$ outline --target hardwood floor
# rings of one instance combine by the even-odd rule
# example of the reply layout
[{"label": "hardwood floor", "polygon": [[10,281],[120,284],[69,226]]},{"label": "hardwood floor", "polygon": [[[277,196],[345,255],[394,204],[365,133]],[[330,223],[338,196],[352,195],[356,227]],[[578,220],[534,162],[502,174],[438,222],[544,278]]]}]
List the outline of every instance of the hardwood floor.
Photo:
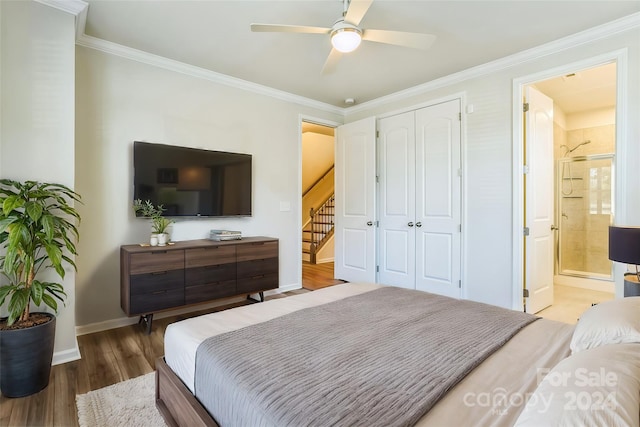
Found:
[{"label": "hardwood floor", "polygon": [[[163,338],[165,329],[169,324],[186,318],[248,304],[251,302],[240,302],[207,310],[154,320],[152,333],[147,336],[139,325],[135,325],[79,336],[78,343],[82,359],[52,367],[49,386],[37,394],[23,398],[7,398],[0,395],[0,427],[39,426],[73,427],[78,426],[77,411],[75,400],[76,394],[82,394],[154,371],[156,359],[164,354]],[[266,300],[285,297],[295,294],[309,292],[303,289],[266,297]]]},{"label": "hardwood floor", "polygon": [[345,281],[334,279],[334,263],[332,262],[328,263],[312,264],[303,260],[302,271],[302,287],[309,290],[315,290],[330,286],[337,284],[345,283]]}]

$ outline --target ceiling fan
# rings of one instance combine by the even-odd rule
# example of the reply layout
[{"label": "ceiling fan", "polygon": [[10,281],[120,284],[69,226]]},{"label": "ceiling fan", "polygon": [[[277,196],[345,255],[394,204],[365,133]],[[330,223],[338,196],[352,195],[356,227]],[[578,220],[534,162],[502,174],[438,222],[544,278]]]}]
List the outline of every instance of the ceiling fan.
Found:
[{"label": "ceiling fan", "polygon": [[392,31],[360,28],[359,25],[374,0],[343,0],[343,16],[334,23],[331,28],[290,25],[266,24],[251,24],[251,31],[256,32],[280,32],[295,33],[328,34],[331,38],[332,48],[322,70],[323,74],[332,73],[343,53],[354,51],[360,44],[362,40],[408,47],[419,49],[428,49],[436,39],[435,35],[428,34],[396,31]]}]

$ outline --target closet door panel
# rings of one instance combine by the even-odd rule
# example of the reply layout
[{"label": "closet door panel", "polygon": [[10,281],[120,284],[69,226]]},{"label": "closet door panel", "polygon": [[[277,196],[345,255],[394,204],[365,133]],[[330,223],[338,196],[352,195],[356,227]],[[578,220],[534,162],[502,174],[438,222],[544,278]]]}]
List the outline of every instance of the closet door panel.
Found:
[{"label": "closet door panel", "polygon": [[416,111],[416,224],[421,225],[416,230],[416,257],[417,261],[416,284],[417,289],[460,298],[461,243],[460,233],[461,217],[461,141],[460,104],[459,99],[424,108]]},{"label": "closet door panel", "polygon": [[378,154],[379,204],[379,263],[378,283],[409,288],[415,288],[415,233],[414,229],[415,215],[415,128],[414,111],[382,119],[378,123],[378,141],[377,150]]}]

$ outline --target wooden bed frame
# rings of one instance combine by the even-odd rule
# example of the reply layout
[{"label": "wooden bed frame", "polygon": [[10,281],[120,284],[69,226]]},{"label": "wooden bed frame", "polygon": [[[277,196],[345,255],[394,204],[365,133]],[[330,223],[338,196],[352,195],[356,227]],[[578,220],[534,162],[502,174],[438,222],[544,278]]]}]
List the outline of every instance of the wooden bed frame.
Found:
[{"label": "wooden bed frame", "polygon": [[172,427],[184,426],[193,427],[220,427],[190,391],[176,374],[171,370],[162,357],[156,359],[156,406],[167,424]]}]

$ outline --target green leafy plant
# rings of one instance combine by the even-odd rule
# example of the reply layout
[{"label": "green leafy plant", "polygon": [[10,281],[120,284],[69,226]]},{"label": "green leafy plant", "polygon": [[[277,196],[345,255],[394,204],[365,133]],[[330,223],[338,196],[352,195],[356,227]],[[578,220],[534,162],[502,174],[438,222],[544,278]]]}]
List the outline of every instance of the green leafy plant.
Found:
[{"label": "green leafy plant", "polygon": [[4,249],[4,254],[0,258],[0,271],[8,280],[8,284],[0,287],[0,307],[8,299],[8,312],[7,325],[29,321],[31,300],[37,306],[45,304],[57,313],[58,307],[57,299],[64,304],[66,294],[62,285],[58,283],[40,281],[36,277],[41,270],[52,267],[63,280],[65,276],[64,263],[77,269],[74,260],[69,256],[77,254],[75,243],[79,237],[77,226],[80,220],[80,216],[73,206],[73,202],[81,202],[80,196],[68,187],[60,184],[31,181],[21,182],[2,178],[0,185],[0,247]]},{"label": "green leafy plant", "polygon": [[140,216],[150,218],[152,222],[152,232],[158,234],[166,233],[167,229],[174,221],[161,215],[164,211],[163,205],[155,205],[148,200],[143,201],[139,199],[134,200],[133,208],[135,213]]}]

